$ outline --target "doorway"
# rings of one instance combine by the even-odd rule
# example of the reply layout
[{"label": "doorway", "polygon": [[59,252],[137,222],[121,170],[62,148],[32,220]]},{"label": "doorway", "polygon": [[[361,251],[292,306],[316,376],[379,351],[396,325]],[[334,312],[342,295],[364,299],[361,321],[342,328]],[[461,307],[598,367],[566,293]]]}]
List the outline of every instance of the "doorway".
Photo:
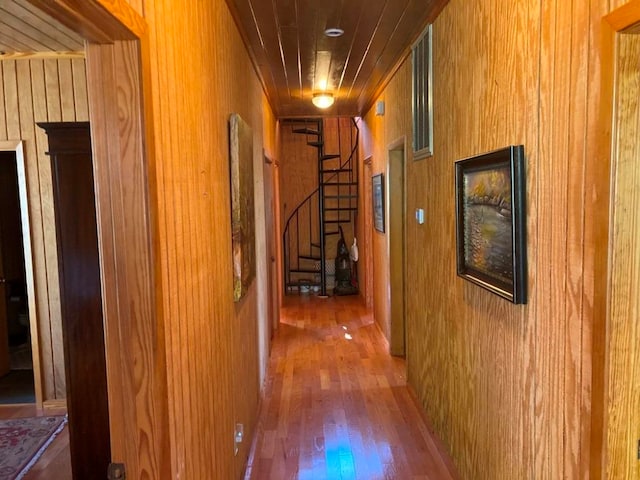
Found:
[{"label": "doorway", "polygon": [[[606,406],[605,449],[606,453],[604,466],[609,478],[640,478],[640,463],[637,458],[640,434],[640,327],[637,320],[640,313],[640,241],[637,234],[640,223],[640,140],[637,133],[640,128],[640,67],[637,60],[640,53],[640,35],[637,29],[616,35],[614,114],[615,133],[612,144],[612,158],[611,209],[609,247],[609,290],[606,332],[607,345],[601,347],[606,353],[605,388],[602,394]],[[635,2],[635,22],[640,21],[639,9],[640,2]]]},{"label": "doorway", "polygon": [[[149,61],[151,57],[145,19],[127,2],[108,7],[94,0],[82,2],[82,9],[67,1],[53,3],[42,0],[29,0],[30,5],[80,33],[84,40],[88,99],[86,110],[91,122],[98,225],[98,234],[103,293],[104,337],[107,355],[110,426],[112,455],[127,466],[127,476],[161,478],[163,472],[171,471],[170,458],[165,453],[168,447],[168,412],[164,326],[158,319],[157,308],[161,301],[153,258],[152,230],[154,224],[150,215],[149,186],[154,174],[147,165],[147,156],[153,158],[154,139],[153,132],[153,116],[150,108],[145,112],[142,91],[151,85]],[[8,138],[25,138],[10,132]]]},{"label": "doorway", "polygon": [[275,186],[277,182],[276,164],[270,158],[264,155],[264,194],[266,237],[266,244],[268,287],[268,306],[269,340],[273,337],[274,331],[278,328],[279,318],[278,285],[277,262],[276,264],[278,239],[276,225],[276,219]]},{"label": "doorway", "polygon": [[405,272],[405,144],[404,138],[391,144],[388,150],[388,217],[389,233],[388,237],[389,261],[390,332],[390,354],[398,356],[405,356],[405,287],[404,282]]},{"label": "doorway", "polygon": [[29,404],[36,403],[33,361],[29,316],[27,282],[23,236],[22,211],[27,205],[21,205],[17,155],[15,150],[0,150],[0,231],[0,404]]},{"label": "doorway", "polygon": [[[361,282],[364,286],[364,294],[365,304],[369,309],[373,309],[373,268],[374,270],[372,248],[373,243],[372,202],[372,189],[370,181],[362,181],[363,192],[362,195],[363,201],[363,212],[362,216],[364,224],[363,233],[364,231],[364,241],[360,249],[360,258],[362,258],[362,270],[358,272],[358,278],[363,279]],[[372,167],[372,156],[367,156],[363,163],[363,174],[361,178],[365,179],[369,179],[373,176]]]}]

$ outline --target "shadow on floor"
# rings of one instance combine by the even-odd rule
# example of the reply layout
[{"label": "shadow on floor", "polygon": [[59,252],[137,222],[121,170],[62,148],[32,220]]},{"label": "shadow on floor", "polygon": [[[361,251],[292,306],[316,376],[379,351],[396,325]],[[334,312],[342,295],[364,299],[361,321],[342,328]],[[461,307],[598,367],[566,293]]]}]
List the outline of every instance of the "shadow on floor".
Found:
[{"label": "shadow on floor", "polygon": [[6,375],[0,378],[0,404],[10,404],[35,403],[34,383],[33,370],[12,370]]},{"label": "shadow on floor", "polygon": [[10,347],[11,363],[11,369],[9,373],[0,378],[0,405],[14,404],[35,403],[34,376],[30,344],[26,343],[25,344]]}]

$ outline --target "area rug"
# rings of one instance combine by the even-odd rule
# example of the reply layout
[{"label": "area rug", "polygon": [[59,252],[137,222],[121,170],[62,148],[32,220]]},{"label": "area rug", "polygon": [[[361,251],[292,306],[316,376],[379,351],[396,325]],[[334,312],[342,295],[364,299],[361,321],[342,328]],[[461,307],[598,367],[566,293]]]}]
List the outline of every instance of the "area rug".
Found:
[{"label": "area rug", "polygon": [[67,421],[66,416],[51,416],[49,417],[35,417],[0,420],[0,480],[20,480],[36,462],[56,436],[64,427]]}]

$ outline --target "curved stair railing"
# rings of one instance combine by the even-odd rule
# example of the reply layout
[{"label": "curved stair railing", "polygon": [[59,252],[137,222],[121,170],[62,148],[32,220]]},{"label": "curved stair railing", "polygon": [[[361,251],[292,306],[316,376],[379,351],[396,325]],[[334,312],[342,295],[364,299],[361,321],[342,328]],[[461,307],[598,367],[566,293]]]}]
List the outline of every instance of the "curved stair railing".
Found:
[{"label": "curved stair railing", "polygon": [[[340,233],[340,228],[349,223],[355,236],[355,220],[357,216],[358,185],[357,168],[359,129],[356,120],[351,118],[349,139],[350,147],[347,159],[342,161],[340,153],[326,153],[324,131],[324,121],[320,119],[299,121],[305,127],[292,129],[294,133],[304,134],[308,136],[307,145],[318,149],[318,187],[305,198],[292,212],[287,219],[283,235],[284,285],[285,293],[318,287],[320,296],[326,295],[327,277],[327,239]],[[340,120],[336,119],[338,126],[338,135],[337,150],[341,153],[343,137],[340,127]]]}]

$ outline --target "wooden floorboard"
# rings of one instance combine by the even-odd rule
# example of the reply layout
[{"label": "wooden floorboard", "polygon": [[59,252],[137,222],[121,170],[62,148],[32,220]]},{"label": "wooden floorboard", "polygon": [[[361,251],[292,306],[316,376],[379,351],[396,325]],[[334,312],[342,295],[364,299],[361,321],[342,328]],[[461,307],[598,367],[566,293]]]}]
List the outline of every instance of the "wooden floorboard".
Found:
[{"label": "wooden floorboard", "polygon": [[[72,480],[69,444],[69,439],[68,428],[66,425],[63,430],[54,439],[37,462],[27,473],[22,480]],[[43,416],[62,415],[66,414],[66,409],[36,409],[35,405],[16,405],[6,406],[2,405],[0,408],[0,419],[17,418],[37,416]]]},{"label": "wooden floorboard", "polygon": [[[389,355],[387,345],[371,316],[356,297],[334,297],[327,299],[302,296],[288,298],[282,310],[281,324],[273,340],[268,376],[254,446],[245,476],[245,480],[351,480],[409,480],[414,479],[437,480],[458,480],[452,463],[431,431],[422,411],[407,387],[404,360]],[[65,427],[26,476],[24,480],[71,480],[68,431]],[[66,410],[38,410],[32,405],[19,406],[0,406],[0,418],[64,414]]]},{"label": "wooden floorboard", "polygon": [[284,480],[288,479],[329,480],[421,479],[442,480],[458,478],[447,455],[442,451],[439,441],[432,434],[424,416],[406,385],[405,365],[403,359],[389,356],[387,344],[374,322],[357,297],[334,297],[326,299],[310,296],[287,297],[283,307],[280,327],[274,337],[268,374],[254,446],[246,471],[245,480]]}]

